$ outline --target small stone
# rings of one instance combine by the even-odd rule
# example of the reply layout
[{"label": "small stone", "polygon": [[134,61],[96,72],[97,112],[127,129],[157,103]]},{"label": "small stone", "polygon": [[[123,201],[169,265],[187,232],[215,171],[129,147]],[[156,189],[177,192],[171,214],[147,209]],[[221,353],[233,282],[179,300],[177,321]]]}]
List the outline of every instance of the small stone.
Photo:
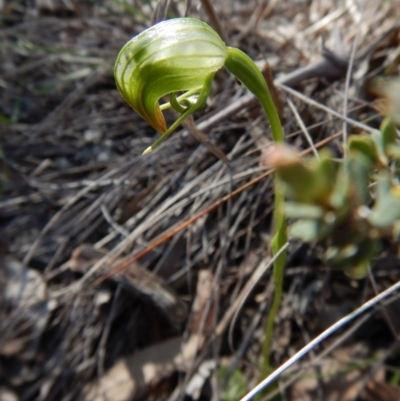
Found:
[{"label": "small stone", "polygon": [[101,152],[97,155],[97,161],[100,162],[106,162],[110,160],[111,158],[109,152],[105,151]]},{"label": "small stone", "polygon": [[87,142],[92,143],[96,143],[100,142],[101,138],[102,138],[102,134],[100,130],[90,129],[89,129],[84,132],[84,140]]}]

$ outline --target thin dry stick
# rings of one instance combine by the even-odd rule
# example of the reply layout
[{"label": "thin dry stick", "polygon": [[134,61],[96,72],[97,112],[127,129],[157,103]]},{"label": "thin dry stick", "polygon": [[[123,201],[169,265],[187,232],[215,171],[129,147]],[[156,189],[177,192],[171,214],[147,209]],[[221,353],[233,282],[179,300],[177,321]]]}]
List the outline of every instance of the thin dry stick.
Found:
[{"label": "thin dry stick", "polygon": [[284,85],[277,83],[276,85],[281,88],[285,91],[301,99],[305,102],[326,112],[342,120],[347,122],[352,125],[368,132],[373,132],[377,131],[377,130],[365,124],[359,122],[350,118],[344,116],[338,112],[329,108],[318,102],[307,97],[299,92],[288,87]]},{"label": "thin dry stick", "polygon": [[341,8],[334,8],[334,11],[331,12],[324,17],[320,19],[318,19],[315,23],[311,25],[306,29],[303,32],[304,35],[307,36],[319,31],[325,27],[330,23],[341,17],[346,11],[347,10],[343,7],[339,7]]},{"label": "thin dry stick", "polygon": [[123,227],[116,222],[112,217],[105,204],[102,204],[101,207],[101,211],[105,219],[110,225],[113,229],[125,237],[127,237],[129,236],[129,232]]},{"label": "thin dry stick", "polygon": [[201,0],[201,2],[211,21],[211,23],[213,27],[217,32],[220,36],[227,46],[229,46],[229,40],[224,30],[223,29],[219,19],[212,4],[210,0]]},{"label": "thin dry stick", "polygon": [[311,350],[338,330],[363,313],[380,302],[391,294],[400,289],[400,281],[399,281],[377,296],[368,301],[358,308],[338,321],[323,332],[294,355],[260,383],[244,397],[239,401],[251,401],[255,396],[266,388],[278,378],[285,371],[304,356]]},{"label": "thin dry stick", "polygon": [[[231,313],[234,313],[232,319],[230,332],[229,337],[231,336],[235,322],[247,298],[250,294],[254,287],[265,273],[272,265],[282,252],[286,251],[289,245],[289,242],[286,243],[273,258],[268,261],[261,262],[248,281],[239,295],[229,309],[225,315],[221,323],[225,323],[225,319],[230,319]],[[218,326],[220,331],[222,329]]]},{"label": "thin dry stick", "polygon": [[171,238],[179,232],[184,229],[203,216],[214,210],[219,206],[244,190],[252,186],[266,177],[272,174],[273,170],[269,170],[232,192],[223,197],[194,216],[190,218],[153,242],[122,264],[96,281],[95,284],[98,284],[103,281],[122,271],[132,263],[140,259],[153,249]]},{"label": "thin dry stick", "polygon": [[192,0],[186,0],[186,4],[185,8],[184,17],[187,17],[189,15],[192,5]]},{"label": "thin dry stick", "polygon": [[[348,97],[350,85],[353,69],[355,57],[356,49],[357,49],[360,37],[360,33],[361,29],[360,30],[361,17],[358,23],[358,28],[356,32],[356,36],[353,43],[352,50],[351,54],[346,75],[345,88],[345,93],[343,107],[343,113],[344,117],[347,117],[348,111]],[[343,121],[343,143],[345,144],[347,143],[348,131],[347,121]],[[346,158],[347,152],[347,148],[348,147],[344,146],[344,155]]]},{"label": "thin dry stick", "polygon": [[[135,254],[125,262],[105,275],[94,281],[95,285],[109,278],[125,269],[132,263],[140,259],[159,245],[170,239],[179,232],[187,227],[198,219],[214,210],[226,201],[273,173],[273,170],[269,170],[250,181],[231,193],[225,196],[199,213],[183,223],[171,229],[166,233],[157,238],[143,250]],[[126,243],[133,243],[135,237],[131,234],[124,242],[119,245],[93,266],[79,282],[73,284],[66,288],[53,293],[53,297],[62,296],[69,292],[72,293],[80,290],[84,282],[87,282],[90,277],[92,277],[99,268],[107,263],[111,263],[120,254],[122,247],[126,247]],[[339,132],[317,143],[315,147],[320,148],[343,134]],[[168,204],[163,206],[162,211],[174,203],[174,199],[178,199],[183,194],[181,193],[169,200]],[[310,148],[299,153],[299,156],[303,156],[311,152]],[[142,232],[148,227],[141,227],[140,232]],[[201,175],[196,178],[199,180],[203,177]],[[159,217],[160,211],[157,212]],[[187,185],[184,192],[186,192]],[[137,232],[134,234],[137,236]]]},{"label": "thin dry stick", "polygon": [[[390,317],[389,313],[385,305],[381,305],[380,309],[390,329],[395,340],[399,340],[399,334],[393,322]],[[368,271],[368,276],[370,280],[373,290],[376,296],[379,293],[377,285],[374,277],[372,273],[371,268],[369,268]]]},{"label": "thin dry stick", "polygon": [[171,0],[159,0],[157,3],[155,10],[152,16],[152,24],[165,20],[167,16],[168,10],[170,6]]},{"label": "thin dry stick", "polygon": [[296,381],[303,375],[305,370],[314,366],[323,358],[329,354],[345,341],[353,334],[370,318],[373,311],[369,312],[371,313],[365,315],[357,320],[351,327],[336,340],[318,355],[310,361],[305,363],[304,366],[301,366],[301,370],[294,374],[288,381],[281,385],[279,389],[277,389],[269,394],[268,400],[272,400],[278,393],[283,391],[291,385]]},{"label": "thin dry stick", "polygon": [[100,380],[104,375],[105,363],[106,349],[106,345],[110,331],[113,320],[114,321],[117,311],[117,306],[123,285],[119,284],[118,285],[114,295],[110,311],[108,316],[106,322],[103,332],[101,336],[97,350],[97,373]]},{"label": "thin dry stick", "polygon": [[[175,235],[190,225],[203,216],[214,210],[222,204],[246,189],[254,185],[271,174],[274,171],[271,169],[260,175],[237,189],[223,197],[197,214],[193,216],[184,222],[173,228],[168,232],[151,243],[142,250],[108,273],[94,282],[98,284],[107,279],[108,279],[122,271],[132,263],[140,259],[156,247],[172,238]],[[318,149],[319,148],[342,135],[342,132],[334,134],[330,137],[323,140],[315,145]],[[306,150],[299,153],[300,157],[312,152],[311,147]]]},{"label": "thin dry stick", "polygon": [[222,150],[210,140],[208,136],[198,129],[193,118],[193,116],[189,116],[182,124],[189,130],[191,134],[209,150],[215,156],[227,165],[229,166],[229,160]]},{"label": "thin dry stick", "polygon": [[41,241],[54,225],[57,221],[58,222],[64,212],[78,200],[92,189],[92,186],[87,186],[80,191],[74,196],[69,199],[64,205],[50,220],[45,226],[30,248],[23,261],[23,265],[26,266],[28,265],[38,246]]},{"label": "thin dry stick", "polygon": [[[108,181],[112,177],[118,172],[119,168],[117,168],[103,174],[98,180],[94,181],[88,181],[87,186],[81,189],[80,191],[70,198],[68,200],[63,206],[49,221],[44,227],[28,251],[23,261],[23,265],[26,266],[28,265],[36,250],[40,243],[46,235],[62,217],[63,213],[76,203],[79,200],[92,190],[98,187],[100,183],[104,180]],[[129,161],[120,167],[126,167],[130,165],[133,161]]]},{"label": "thin dry stick", "polygon": [[298,124],[305,136],[316,158],[319,159],[319,155],[316,148],[315,147],[312,139],[304,123],[296,109],[293,103],[290,99],[287,99],[288,104],[290,108],[293,113]]},{"label": "thin dry stick", "polygon": [[[116,259],[128,246],[132,245],[143,232],[150,229],[154,226],[155,222],[159,222],[163,218],[166,213],[170,213],[183,207],[190,203],[191,199],[183,199],[179,201],[184,195],[189,193],[192,188],[199,182],[214,171],[217,171],[222,166],[222,162],[220,161],[203,173],[199,175],[188,183],[179,193],[170,198],[159,208],[152,214],[152,219],[149,219],[137,227],[134,231],[130,233],[129,237],[120,243],[103,258],[99,261],[77,282],[64,289],[57,292],[53,296],[58,296],[66,292],[79,290],[84,282],[87,282],[99,269],[107,263],[111,265]],[[234,155],[236,147],[229,155],[230,158]],[[154,198],[155,200],[158,196],[158,193]]]},{"label": "thin dry stick", "polygon": [[[378,371],[383,365],[385,360],[386,360],[392,355],[399,349],[399,343],[396,341],[391,344],[389,348],[384,351],[384,353],[377,362],[373,363],[369,368],[369,372],[364,376],[360,384],[361,384],[356,393],[349,401],[355,401],[360,399],[361,394],[365,389],[370,381],[374,379]],[[396,394],[395,399],[388,395],[389,398],[385,398],[388,400],[398,400],[398,391],[394,390]],[[372,399],[376,399],[377,395]],[[372,398],[374,396],[371,394]],[[378,397],[381,399],[383,398]]]}]

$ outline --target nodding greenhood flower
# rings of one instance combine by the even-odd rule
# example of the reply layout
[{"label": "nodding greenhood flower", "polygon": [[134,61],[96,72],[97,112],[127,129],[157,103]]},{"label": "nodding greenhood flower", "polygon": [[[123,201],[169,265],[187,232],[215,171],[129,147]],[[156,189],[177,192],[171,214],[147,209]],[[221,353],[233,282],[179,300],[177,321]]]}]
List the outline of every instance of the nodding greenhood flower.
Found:
[{"label": "nodding greenhood flower", "polygon": [[[244,53],[238,49],[226,46],[217,33],[204,22],[191,18],[179,18],[161,22],[143,32],[129,41],[122,49],[117,58],[114,70],[115,78],[118,89],[129,105],[150,123],[162,136],[142,153],[149,153],[161,144],[179,125],[183,120],[201,108],[206,102],[215,73],[224,66],[242,82],[260,101],[269,119],[273,137],[276,142],[283,142],[283,133],[278,114],[263,76],[253,61]],[[283,248],[286,242],[286,227],[284,209],[284,196],[283,189],[278,177],[275,178],[275,186],[274,235],[271,242],[272,251],[276,258],[274,264],[274,273],[275,293],[267,328],[263,353],[268,356],[271,340],[273,323],[277,313],[282,295],[283,272],[285,263],[286,254]],[[181,114],[178,118],[168,129],[162,111],[169,106]],[[159,102],[162,97],[169,94],[169,102],[161,106]],[[268,371],[269,365],[267,356],[264,363],[263,371]]]},{"label": "nodding greenhood flower", "polygon": [[[156,24],[132,39],[121,49],[115,64],[114,73],[117,86],[121,94],[128,104],[146,120],[161,136],[152,146],[145,150],[144,154],[149,153],[161,144],[179,125],[183,120],[203,106],[207,99],[215,73],[224,66],[230,71],[252,92],[259,98],[269,118],[275,140],[282,141],[283,135],[278,116],[265,81],[257,66],[246,54],[235,48],[227,47],[217,33],[207,24],[199,20],[191,18],[177,18]],[[170,107],[180,113],[179,117],[168,129],[162,111]],[[169,102],[160,107],[159,101],[164,95],[169,95]]]}]

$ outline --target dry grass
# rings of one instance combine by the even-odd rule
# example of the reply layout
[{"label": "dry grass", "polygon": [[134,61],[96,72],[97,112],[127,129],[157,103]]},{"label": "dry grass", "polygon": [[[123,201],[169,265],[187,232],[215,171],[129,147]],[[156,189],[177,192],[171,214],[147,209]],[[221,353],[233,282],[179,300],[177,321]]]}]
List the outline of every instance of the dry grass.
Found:
[{"label": "dry grass", "polygon": [[[219,203],[220,199],[265,173],[259,162],[260,151],[272,138],[259,107],[229,75],[221,70],[216,79],[207,109],[197,116],[196,124],[229,159],[228,164],[218,158],[183,129],[153,154],[143,157],[140,153],[154,141],[155,133],[122,100],[115,87],[112,75],[113,63],[122,44],[149,24],[156,11],[156,2],[135,0],[71,1],[43,0],[35,2],[21,1],[0,1],[0,135],[2,180],[0,198],[2,277],[3,297],[0,301],[0,395],[9,391],[21,400],[79,400],[86,385],[101,377],[118,359],[177,335],[194,335],[194,325],[208,333],[194,366],[180,368],[181,382],[174,371],[162,381],[147,383],[134,397],[148,399],[182,399],[181,384],[187,382],[202,362],[209,359],[241,370],[250,386],[256,383],[264,320],[272,292],[269,270],[255,283],[252,291],[242,291],[253,272],[270,260],[271,179],[265,176]],[[240,47],[257,60],[268,61],[276,79],[287,140],[302,150],[331,138],[328,145],[340,157],[343,137],[334,134],[357,130],[353,124],[378,124],[366,86],[367,80],[391,67],[398,75],[398,51],[400,30],[396,16],[400,11],[396,1],[239,1],[213,1],[229,44]],[[373,295],[369,279],[354,282],[338,271],[329,271],[321,264],[319,248],[291,241],[286,272],[285,297],[277,323],[273,359],[277,366],[322,330]],[[396,343],[383,315],[376,313],[345,341],[358,365],[360,388],[371,385],[372,371],[385,369],[380,385],[393,376],[393,369],[385,364],[388,359],[398,363]],[[328,385],[333,372],[324,370],[323,358],[311,372],[317,379],[308,390],[303,379],[287,390],[288,399],[334,399]],[[95,285],[95,281],[165,233],[213,205],[217,205],[174,236],[129,265],[128,273]],[[379,292],[399,278],[398,261],[389,243],[373,269]],[[202,325],[192,324],[197,315],[186,312],[200,295],[196,288],[197,278],[204,269],[213,273],[206,310],[211,310]],[[321,38],[343,65],[336,68],[322,60]],[[171,1],[169,15],[184,13],[185,3]],[[208,14],[193,1],[190,14],[209,20]],[[346,87],[347,62],[354,46],[352,79]],[[232,329],[228,330],[239,297],[244,302]],[[400,324],[398,316],[388,307],[387,311],[397,334]],[[348,385],[337,400],[348,400]],[[296,93],[287,91],[281,84],[295,86]],[[335,373],[347,368],[348,364],[336,366]],[[296,71],[290,80],[282,76]],[[215,379],[210,380],[215,398]],[[207,389],[203,389],[202,399],[207,399]],[[295,372],[305,372],[303,364]]]}]

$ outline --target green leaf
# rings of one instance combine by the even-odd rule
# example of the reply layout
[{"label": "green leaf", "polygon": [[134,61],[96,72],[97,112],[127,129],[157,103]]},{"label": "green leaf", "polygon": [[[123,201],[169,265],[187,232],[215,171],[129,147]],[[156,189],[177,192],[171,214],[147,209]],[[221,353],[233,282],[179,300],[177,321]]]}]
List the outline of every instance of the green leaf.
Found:
[{"label": "green leaf", "polygon": [[394,123],[400,124],[400,78],[390,78],[388,79],[379,79],[375,80],[374,90],[375,90],[387,100],[384,104],[383,111],[386,115],[390,116]]},{"label": "green leaf", "polygon": [[295,202],[285,202],[285,213],[288,218],[297,219],[301,218],[310,219],[322,219],[324,214],[324,210],[320,206]]},{"label": "green leaf", "polygon": [[388,174],[384,173],[379,176],[377,183],[377,198],[371,214],[368,219],[372,225],[378,228],[383,228],[390,229],[396,220],[400,219],[400,188],[396,186],[392,186],[390,178]]},{"label": "green leaf", "polygon": [[360,238],[354,240],[350,243],[340,246],[332,246],[327,249],[324,256],[326,263],[335,268],[340,268],[345,270],[354,277],[361,278],[367,273],[367,269],[369,266],[369,262],[379,249],[379,242],[369,238],[360,237]]},{"label": "green leaf", "polygon": [[5,124],[12,124],[12,123],[11,119],[5,116],[4,114],[0,113],[0,123]]},{"label": "green leaf", "polygon": [[385,151],[387,151],[387,147],[395,143],[397,136],[396,128],[391,118],[385,118],[382,122],[380,126],[380,130],[382,133],[382,140]]},{"label": "green leaf", "polygon": [[321,225],[319,221],[314,219],[301,219],[291,224],[289,228],[289,236],[295,237],[300,239],[306,242],[313,242],[319,240],[320,238]]},{"label": "green leaf", "polygon": [[363,155],[373,166],[378,162],[379,158],[379,153],[377,147],[376,141],[374,141],[372,137],[365,135],[351,135],[348,140],[348,148],[351,156],[355,157],[359,154]]},{"label": "green leaf", "polygon": [[235,401],[239,399],[246,394],[248,388],[246,379],[240,370],[235,370],[228,379],[228,375],[230,374],[228,367],[222,366],[218,372],[218,380],[220,384],[224,386],[221,398],[224,401]]},{"label": "green leaf", "polygon": [[362,160],[358,157],[349,158],[345,164],[345,171],[349,177],[349,187],[348,194],[350,199],[351,196],[351,200],[353,207],[357,205],[365,204],[369,198],[368,188],[369,184],[369,176],[371,172],[371,167],[370,163],[366,163],[364,157]]},{"label": "green leaf", "polygon": [[304,160],[291,156],[288,147],[276,147],[271,165],[277,169],[279,177],[285,184],[288,197],[297,202],[301,202],[309,204],[326,204],[328,200],[335,183],[337,172],[337,165],[330,158],[330,152],[322,152],[320,159],[309,159]]},{"label": "green leaf", "polygon": [[369,257],[365,259],[363,259],[358,263],[346,269],[346,271],[347,275],[356,280],[362,279],[363,278],[367,275],[370,268],[371,266],[370,259]]}]

